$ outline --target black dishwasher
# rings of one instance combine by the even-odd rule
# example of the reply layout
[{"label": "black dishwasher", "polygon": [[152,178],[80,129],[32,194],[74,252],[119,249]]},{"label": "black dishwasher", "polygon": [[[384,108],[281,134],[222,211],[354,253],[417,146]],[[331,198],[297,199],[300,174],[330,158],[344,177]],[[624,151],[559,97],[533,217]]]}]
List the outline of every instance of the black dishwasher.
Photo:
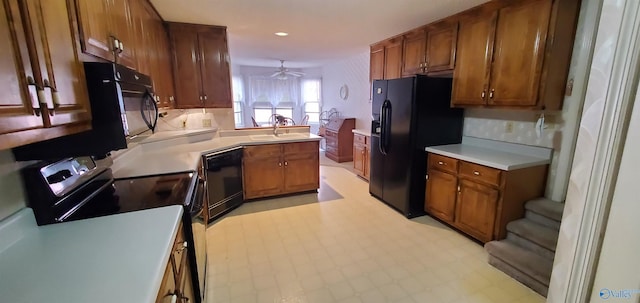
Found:
[{"label": "black dishwasher", "polygon": [[241,205],[244,201],[242,180],[242,161],[243,149],[239,146],[238,148],[220,151],[207,154],[203,156],[205,165],[208,196],[208,204],[209,222],[213,221],[237,207]]}]

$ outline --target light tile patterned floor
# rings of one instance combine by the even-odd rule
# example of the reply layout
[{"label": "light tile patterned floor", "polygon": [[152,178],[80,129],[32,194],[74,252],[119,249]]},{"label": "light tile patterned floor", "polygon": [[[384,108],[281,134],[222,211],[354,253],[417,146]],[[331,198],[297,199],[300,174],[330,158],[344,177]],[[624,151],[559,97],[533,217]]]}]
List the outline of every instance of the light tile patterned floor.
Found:
[{"label": "light tile patterned floor", "polygon": [[481,246],[426,216],[408,220],[368,194],[368,184],[341,167],[321,166],[321,193],[259,201],[245,204],[225,217],[211,224],[207,231],[209,266],[207,289],[208,303],[238,302],[242,303],[259,302],[363,302],[367,303],[384,302],[544,302],[544,298],[487,264],[485,251]]}]

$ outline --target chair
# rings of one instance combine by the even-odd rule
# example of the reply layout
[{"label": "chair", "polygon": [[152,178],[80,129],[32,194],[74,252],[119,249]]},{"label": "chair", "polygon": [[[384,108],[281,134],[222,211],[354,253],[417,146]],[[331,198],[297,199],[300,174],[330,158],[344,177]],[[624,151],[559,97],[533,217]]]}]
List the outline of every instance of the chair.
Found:
[{"label": "chair", "polygon": [[308,125],[309,115],[305,115],[302,120],[300,124],[301,125]]},{"label": "chair", "polygon": [[258,123],[256,121],[254,117],[252,115],[251,119],[253,124],[253,127],[260,127]]}]

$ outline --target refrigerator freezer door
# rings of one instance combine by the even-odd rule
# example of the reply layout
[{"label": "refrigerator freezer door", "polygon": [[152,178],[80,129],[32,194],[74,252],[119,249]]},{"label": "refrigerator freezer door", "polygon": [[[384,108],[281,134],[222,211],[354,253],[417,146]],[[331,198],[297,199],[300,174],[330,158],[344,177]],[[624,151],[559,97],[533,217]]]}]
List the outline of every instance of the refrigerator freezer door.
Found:
[{"label": "refrigerator freezer door", "polygon": [[372,133],[371,139],[370,160],[370,173],[369,190],[370,194],[374,196],[379,199],[383,199],[383,185],[385,156],[383,155],[378,147],[380,143],[380,135]]},{"label": "refrigerator freezer door", "polygon": [[387,99],[391,105],[385,106],[385,110],[389,117],[385,119],[388,125],[382,125],[382,129],[385,129],[385,161],[384,166],[383,193],[382,200],[402,213],[406,216],[411,216],[411,209],[409,208],[411,176],[412,155],[411,138],[412,134],[411,129],[411,124],[414,95],[414,78],[406,78],[402,79],[396,79],[388,81]]}]

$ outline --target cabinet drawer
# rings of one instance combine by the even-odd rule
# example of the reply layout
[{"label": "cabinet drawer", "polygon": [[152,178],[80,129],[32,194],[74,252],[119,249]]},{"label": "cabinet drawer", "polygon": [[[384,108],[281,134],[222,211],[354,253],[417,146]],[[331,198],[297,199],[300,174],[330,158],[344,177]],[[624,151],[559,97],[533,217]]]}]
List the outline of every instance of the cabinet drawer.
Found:
[{"label": "cabinet drawer", "polygon": [[337,147],[338,145],[338,140],[336,138],[328,137],[326,139],[326,145],[328,146]]},{"label": "cabinet drawer", "polygon": [[354,144],[360,144],[365,145],[367,143],[366,136],[359,134],[354,134]]},{"label": "cabinet drawer", "polygon": [[325,135],[327,137],[333,138],[337,138],[338,136],[336,132],[331,130],[326,130]]},{"label": "cabinet drawer", "polygon": [[305,142],[291,143],[283,144],[284,153],[286,154],[307,153],[315,153],[319,152],[319,146],[317,141],[312,141],[314,142]]},{"label": "cabinet drawer", "polygon": [[336,147],[332,146],[331,146],[327,144],[326,149],[326,154],[328,154],[337,155],[338,153],[338,149]]},{"label": "cabinet drawer", "polygon": [[458,166],[458,160],[456,159],[443,156],[435,154],[429,153],[428,156],[428,168],[433,168],[448,172],[456,174]]},{"label": "cabinet drawer", "polygon": [[488,184],[499,186],[502,171],[500,170],[484,166],[467,162],[461,161],[460,165],[460,169],[459,176],[464,177],[468,179],[477,181]]},{"label": "cabinet drawer", "polygon": [[268,144],[270,145],[265,145],[249,146],[245,147],[243,155],[246,158],[259,158],[268,157],[279,156],[281,152],[281,148],[280,144]]}]

